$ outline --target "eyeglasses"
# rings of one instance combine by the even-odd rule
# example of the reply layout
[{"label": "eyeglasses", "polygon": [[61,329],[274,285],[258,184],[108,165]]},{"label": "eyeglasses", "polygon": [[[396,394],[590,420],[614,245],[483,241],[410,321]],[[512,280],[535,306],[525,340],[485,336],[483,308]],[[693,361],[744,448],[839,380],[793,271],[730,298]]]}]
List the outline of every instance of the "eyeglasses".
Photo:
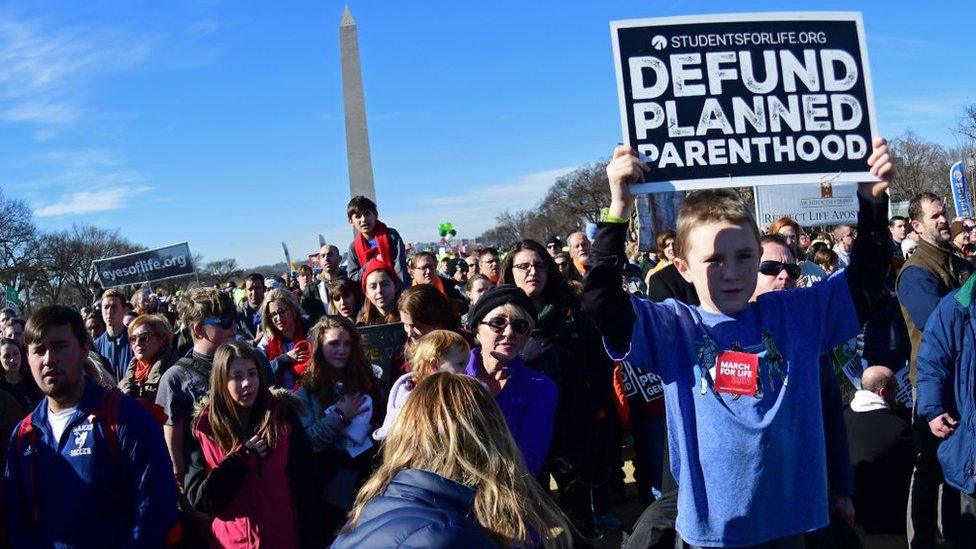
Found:
[{"label": "eyeglasses", "polygon": [[530,268],[537,272],[547,272],[547,265],[541,262],[533,263],[527,263],[513,264],[512,266],[513,268],[522,272],[528,272]]},{"label": "eyeglasses", "polygon": [[128,342],[131,344],[144,344],[148,342],[151,338],[156,337],[156,334],[149,332],[143,332],[143,333],[131,335],[128,338]]},{"label": "eyeglasses", "polygon": [[202,324],[205,325],[218,326],[223,329],[229,329],[233,327],[236,321],[233,317],[228,316],[219,318],[215,317],[207,317],[202,320]]},{"label": "eyeglasses", "polygon": [[524,335],[528,333],[530,325],[527,320],[518,318],[512,319],[501,316],[497,316],[480,323],[489,327],[495,334],[501,334],[507,326],[511,326],[513,331],[520,335]]},{"label": "eyeglasses", "polygon": [[784,269],[787,273],[788,277],[795,280],[799,278],[801,271],[799,265],[786,263],[775,261],[761,261],[759,268],[760,273],[767,276],[778,276]]}]

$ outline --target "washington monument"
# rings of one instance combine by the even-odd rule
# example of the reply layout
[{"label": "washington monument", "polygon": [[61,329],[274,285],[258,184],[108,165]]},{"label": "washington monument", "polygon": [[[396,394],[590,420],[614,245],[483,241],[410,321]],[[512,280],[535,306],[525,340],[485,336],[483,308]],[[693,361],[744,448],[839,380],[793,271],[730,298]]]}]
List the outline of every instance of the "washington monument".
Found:
[{"label": "washington monument", "polygon": [[347,5],[339,27],[343,93],[348,167],[351,196],[362,195],[376,202],[370,151],[365,111],[365,107],[356,24]]}]

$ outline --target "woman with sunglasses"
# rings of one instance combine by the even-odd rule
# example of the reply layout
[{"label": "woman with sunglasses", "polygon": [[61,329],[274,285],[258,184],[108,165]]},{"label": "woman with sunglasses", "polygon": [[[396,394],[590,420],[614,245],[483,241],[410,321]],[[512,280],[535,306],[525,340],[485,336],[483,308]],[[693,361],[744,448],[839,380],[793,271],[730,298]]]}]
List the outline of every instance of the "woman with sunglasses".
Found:
[{"label": "woman with sunglasses", "polygon": [[[611,398],[613,394],[612,379],[614,365],[602,350],[602,344],[597,330],[581,311],[579,301],[564,277],[557,275],[555,261],[537,241],[523,240],[510,249],[502,269],[504,283],[514,285],[524,292],[538,312],[537,320],[521,355],[527,366],[553,379],[556,385],[559,397],[556,409],[551,447],[539,476],[540,484],[548,487],[551,474],[560,488],[559,499],[562,508],[581,532],[588,535],[597,535],[593,504],[593,488],[608,481],[610,454],[593,449],[617,447],[611,440],[616,422]],[[600,425],[598,417],[608,418],[604,425]]]},{"label": "woman with sunglasses", "polygon": [[514,285],[504,284],[492,288],[483,294],[468,315],[469,328],[476,336],[478,346],[473,349],[466,370],[467,374],[483,382],[502,410],[509,428],[520,449],[528,470],[535,475],[540,470],[548,454],[552,434],[557,398],[556,384],[549,377],[527,367],[520,356],[530,336],[537,315],[535,307],[525,293]]},{"label": "woman with sunglasses", "polygon": [[292,292],[281,289],[275,289],[267,292],[260,308],[261,326],[264,336],[258,347],[264,353],[271,364],[277,386],[292,390],[304,371],[310,356],[311,344],[306,338],[306,333],[309,327],[308,319],[297,298]]},{"label": "woman with sunglasses", "polygon": [[162,315],[139,315],[128,327],[128,340],[134,355],[127,368],[123,377],[118,386],[122,392],[156,406],[155,401],[162,376],[179,358],[173,347],[173,331],[169,323]]}]

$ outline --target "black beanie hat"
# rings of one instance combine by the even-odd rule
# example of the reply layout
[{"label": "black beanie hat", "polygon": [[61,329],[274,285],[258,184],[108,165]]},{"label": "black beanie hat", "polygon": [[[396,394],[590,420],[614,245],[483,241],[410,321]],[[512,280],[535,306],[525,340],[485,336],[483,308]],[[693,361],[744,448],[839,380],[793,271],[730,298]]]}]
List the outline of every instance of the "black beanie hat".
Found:
[{"label": "black beanie hat", "polygon": [[530,316],[534,323],[537,319],[537,311],[534,305],[524,291],[512,284],[502,284],[491,288],[482,295],[468,314],[468,326],[474,333],[481,321],[488,313],[497,307],[507,304],[512,304],[521,308]]}]

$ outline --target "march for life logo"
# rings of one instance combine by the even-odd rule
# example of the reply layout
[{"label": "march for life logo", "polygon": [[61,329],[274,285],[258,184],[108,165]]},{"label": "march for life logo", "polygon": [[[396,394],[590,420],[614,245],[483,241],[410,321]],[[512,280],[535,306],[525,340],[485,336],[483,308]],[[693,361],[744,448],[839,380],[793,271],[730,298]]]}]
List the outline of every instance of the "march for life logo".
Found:
[{"label": "march for life logo", "polygon": [[759,355],[749,353],[733,351],[723,351],[717,356],[713,375],[713,387],[716,392],[737,395],[755,396],[757,390],[758,366]]}]

